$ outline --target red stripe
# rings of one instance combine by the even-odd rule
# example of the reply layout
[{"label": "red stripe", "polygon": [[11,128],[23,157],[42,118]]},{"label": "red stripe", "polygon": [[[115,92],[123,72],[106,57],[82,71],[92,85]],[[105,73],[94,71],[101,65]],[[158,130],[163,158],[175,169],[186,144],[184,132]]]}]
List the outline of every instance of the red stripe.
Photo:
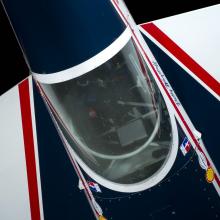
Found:
[{"label": "red stripe", "polygon": [[216,174],[217,173],[214,173],[214,177],[218,185],[219,187],[220,185],[220,180]]},{"label": "red stripe", "polygon": [[32,120],[31,113],[30,100],[29,87],[29,83],[28,79],[19,84],[19,94],[20,98],[21,114],[22,120],[23,134],[25,153],[26,160],[27,174],[28,182],[29,194],[31,217],[32,220],[40,220],[40,212],[39,203],[38,188],[37,184],[36,165],[35,161],[34,142],[33,135]]},{"label": "red stripe", "polygon": [[204,69],[194,60],[183,50],[153,23],[147,23],[140,26],[145,30],[154,38],[164,47],[182,63],[193,73],[201,80],[212,90],[218,95],[220,95],[220,85],[218,81],[216,80]]},{"label": "red stripe", "polygon": [[146,78],[147,85],[148,83],[149,88],[151,91],[150,93],[153,104],[153,107],[156,112],[156,117],[157,115],[157,111],[155,110],[157,110],[155,98],[154,99],[153,92],[154,94],[153,90],[150,77],[149,76],[147,70],[146,70],[140,54],[133,39],[132,40],[132,41],[134,45],[136,51],[137,57],[138,55],[139,64],[140,64],[143,75],[145,75],[147,79]]},{"label": "red stripe", "polygon": [[[113,0],[114,6],[116,7],[120,14],[122,16],[126,23],[130,28],[132,32],[134,38],[136,39],[137,43],[141,49],[144,54],[144,55],[151,67],[155,75],[159,81],[164,90],[164,91],[172,104],[175,110],[187,131],[198,149],[202,152],[203,152],[207,161],[208,166],[210,166],[210,162],[205,154],[202,149],[200,145],[194,136],[190,128],[182,115],[180,111],[177,107],[174,101],[163,83],[157,71],[151,61],[146,52],[143,48],[139,40],[138,39],[129,23],[119,7],[116,3],[115,0]],[[220,185],[220,180],[216,174],[215,175],[215,179],[218,185],[219,187]]]}]

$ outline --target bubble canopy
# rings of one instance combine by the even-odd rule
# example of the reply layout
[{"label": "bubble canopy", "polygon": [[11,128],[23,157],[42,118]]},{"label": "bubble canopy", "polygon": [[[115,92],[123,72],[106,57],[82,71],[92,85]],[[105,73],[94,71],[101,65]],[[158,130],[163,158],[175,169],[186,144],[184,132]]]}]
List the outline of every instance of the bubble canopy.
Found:
[{"label": "bubble canopy", "polygon": [[[109,188],[120,191],[138,191],[156,184],[167,174],[176,158],[177,150],[177,134],[175,121],[173,115],[169,113],[167,106],[161,93],[153,78],[151,73],[141,55],[135,45],[131,38],[124,47],[119,52],[106,62],[93,70],[73,79],[59,83],[49,84],[45,84],[41,83],[41,86],[57,113],[55,117],[63,135],[79,159],[81,164],[85,167],[91,177],[98,177],[102,184]],[[128,189],[122,189],[128,185]],[[136,185],[141,187],[137,187],[131,188]]]}]

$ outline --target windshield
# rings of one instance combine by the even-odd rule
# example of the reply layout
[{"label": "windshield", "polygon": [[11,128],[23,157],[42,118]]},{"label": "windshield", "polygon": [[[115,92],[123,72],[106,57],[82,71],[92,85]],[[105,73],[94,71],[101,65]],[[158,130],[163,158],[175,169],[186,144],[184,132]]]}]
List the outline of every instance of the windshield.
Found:
[{"label": "windshield", "polygon": [[124,48],[108,61],[95,69],[79,77],[61,83],[51,84],[41,84],[46,94],[59,115],[57,120],[64,135],[73,149],[85,164],[99,175],[111,181],[118,183],[131,184],[139,182],[153,175],[162,168],[169,155],[172,144],[172,135],[169,114],[162,96],[147,67],[132,40],[130,39]]}]

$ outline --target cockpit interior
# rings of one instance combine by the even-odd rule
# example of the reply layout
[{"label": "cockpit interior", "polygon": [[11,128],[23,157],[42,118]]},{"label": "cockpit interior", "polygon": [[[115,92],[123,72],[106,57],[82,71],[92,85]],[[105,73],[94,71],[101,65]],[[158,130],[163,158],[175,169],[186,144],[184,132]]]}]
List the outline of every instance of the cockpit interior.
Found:
[{"label": "cockpit interior", "polygon": [[72,148],[81,159],[89,168],[102,177],[108,180],[121,184],[134,184],[142,181],[154,175],[162,168],[169,156],[173,141],[171,124],[169,114],[164,100],[153,78],[149,69],[135,46],[131,38],[126,45],[114,56],[109,60],[93,70],[73,79],[59,83],[49,84],[41,84],[44,90],[60,117],[57,121],[65,137]]}]

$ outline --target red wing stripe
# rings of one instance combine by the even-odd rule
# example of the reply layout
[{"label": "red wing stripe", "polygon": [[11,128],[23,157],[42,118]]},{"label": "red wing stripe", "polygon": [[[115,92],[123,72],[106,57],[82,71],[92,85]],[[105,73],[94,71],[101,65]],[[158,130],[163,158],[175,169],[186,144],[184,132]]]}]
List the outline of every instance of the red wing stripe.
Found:
[{"label": "red wing stripe", "polygon": [[37,183],[36,164],[35,159],[34,144],[33,133],[32,122],[31,111],[30,100],[29,87],[29,83],[28,79],[27,79],[20,84],[19,85],[19,95],[20,99],[21,115],[22,119],[23,135],[25,152],[26,162],[27,176],[28,180],[29,198],[30,202],[31,218],[33,220],[40,220],[40,213],[39,200]]},{"label": "red wing stripe", "polygon": [[140,26],[146,31],[154,38],[164,47],[182,63],[193,73],[201,80],[212,90],[218,95],[220,96],[220,85],[218,81],[216,80],[204,69],[193,59],[183,50],[153,23],[147,23]]}]

